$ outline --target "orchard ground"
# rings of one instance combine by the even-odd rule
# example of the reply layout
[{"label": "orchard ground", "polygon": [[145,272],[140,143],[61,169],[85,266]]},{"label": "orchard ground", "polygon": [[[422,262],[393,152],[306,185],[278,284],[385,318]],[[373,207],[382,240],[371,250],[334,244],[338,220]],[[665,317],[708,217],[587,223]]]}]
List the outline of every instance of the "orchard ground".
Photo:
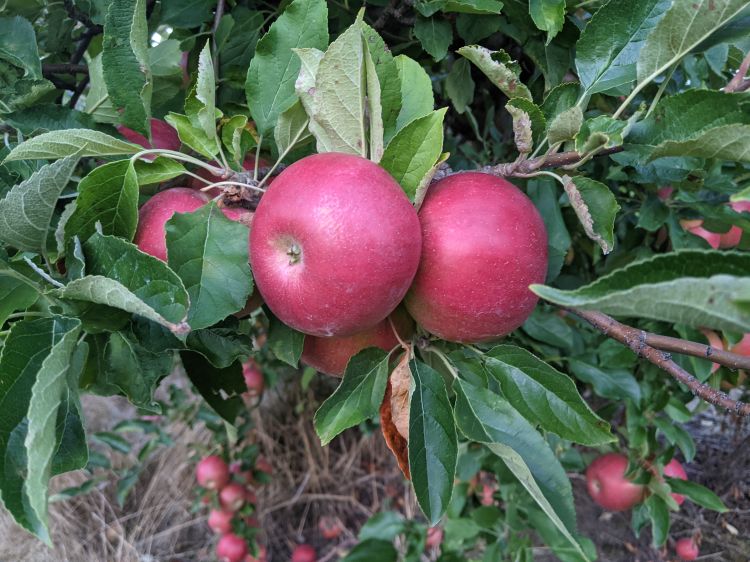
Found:
[{"label": "orchard ground", "polygon": [[[263,529],[262,539],[269,547],[270,561],[287,561],[294,546],[305,541],[316,547],[320,560],[335,561],[356,543],[356,533],[369,516],[381,510],[395,510],[407,517],[420,517],[413,495],[377,431],[365,434],[355,427],[323,448],[313,430],[312,417],[317,405],[330,393],[337,380],[319,374],[306,392],[296,380],[267,391],[259,409],[253,415],[263,452],[274,467],[272,483],[258,489],[259,518]],[[51,550],[14,524],[7,513],[0,514],[0,562],[100,562],[107,559],[121,562],[162,561],[198,562],[212,559],[215,537],[207,525],[207,509],[195,510],[193,444],[208,444],[212,435],[206,431],[193,431],[175,422],[164,427],[175,440],[174,446],[162,449],[150,459],[135,489],[123,507],[116,505],[114,480],[104,480],[89,494],[51,505],[52,536],[56,547]],[[702,533],[701,559],[710,561],[745,562],[750,559],[750,481],[737,477],[750,462],[750,423],[709,409],[687,426],[697,445],[697,458],[686,467],[690,479],[714,490],[731,509],[721,515],[686,501],[674,516],[673,538],[689,537],[698,526]],[[595,542],[601,559],[610,562],[674,561],[674,554],[662,555],[650,545],[650,533],[646,531],[636,540],[630,528],[630,512],[607,513],[595,504],[587,494],[583,474],[572,474],[579,530]],[[135,414],[125,399],[85,396],[84,407],[90,431],[106,430]],[[344,530],[336,540],[323,539],[317,523],[324,517],[340,518]],[[53,493],[84,480],[78,472],[53,479]],[[549,562],[556,560],[541,543],[534,553],[536,561]],[[128,461],[117,454],[110,459],[115,467]],[[182,384],[182,379],[173,376],[164,384]],[[297,403],[302,409],[294,414]]]}]

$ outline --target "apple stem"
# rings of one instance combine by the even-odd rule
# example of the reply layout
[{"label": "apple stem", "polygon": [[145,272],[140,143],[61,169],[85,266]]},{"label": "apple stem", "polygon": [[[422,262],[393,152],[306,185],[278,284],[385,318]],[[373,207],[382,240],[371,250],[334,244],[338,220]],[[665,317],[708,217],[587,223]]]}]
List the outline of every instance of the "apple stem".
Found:
[{"label": "apple stem", "polygon": [[[710,356],[712,361],[719,363],[745,367],[748,358],[728,352],[720,351],[705,345],[649,333],[621,323],[602,312],[565,307],[561,307],[585,320],[606,336],[611,338],[629,347],[636,355],[649,361],[689,388],[691,392],[706,402],[726,409],[739,416],[750,416],[750,404],[732,399],[728,395],[701,382],[672,360],[670,351],[706,358]],[[724,362],[720,361],[720,356]]]},{"label": "apple stem", "polygon": [[438,356],[442,361],[445,365],[447,369],[454,379],[460,378],[458,372],[452,364],[447,356],[441,351],[437,348],[433,346],[429,346],[424,350],[434,354]]}]

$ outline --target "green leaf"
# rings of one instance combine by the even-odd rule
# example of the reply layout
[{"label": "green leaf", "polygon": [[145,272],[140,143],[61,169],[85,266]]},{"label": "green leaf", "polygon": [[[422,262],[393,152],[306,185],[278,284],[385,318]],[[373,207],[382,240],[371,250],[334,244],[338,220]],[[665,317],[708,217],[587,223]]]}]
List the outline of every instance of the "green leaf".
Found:
[{"label": "green leaf", "polygon": [[20,250],[45,253],[52,219],[58,198],[68,183],[79,161],[79,155],[74,155],[44,166],[34,173],[26,180],[11,189],[0,202],[0,240]]},{"label": "green leaf", "polygon": [[520,68],[517,62],[511,60],[509,55],[503,50],[493,51],[477,45],[463,46],[456,51],[478,67],[490,80],[496,86],[509,98],[524,98],[533,101],[532,95],[528,89],[520,80]]},{"label": "green leaf", "polygon": [[388,171],[401,186],[412,201],[414,200],[417,190],[424,177],[429,173],[441,155],[443,142],[443,121],[446,108],[432,112],[426,116],[415,119],[398,132],[388,145],[379,164]]},{"label": "green leaf", "polygon": [[641,396],[640,386],[630,370],[609,368],[604,370],[585,361],[576,359],[569,359],[569,365],[571,370],[579,380],[592,385],[597,395],[616,400],[630,399],[636,403],[640,402]]},{"label": "green leaf", "polygon": [[87,115],[91,115],[96,122],[103,123],[115,123],[119,122],[120,116],[113,106],[109,96],[104,78],[102,62],[102,54],[100,53],[92,58],[88,65],[90,83],[88,92],[85,97],[85,101],[84,110]]},{"label": "green leaf", "polygon": [[[186,170],[182,164],[168,157],[159,156],[153,160],[143,160],[139,159],[134,162],[134,166],[138,185],[142,186],[162,183],[180,176],[184,174]],[[78,199],[80,202],[80,194]]]},{"label": "green leaf", "polygon": [[573,505],[571,485],[560,463],[542,436],[501,396],[462,380],[458,380],[454,386],[456,397],[455,415],[458,427],[467,438],[486,444],[505,461],[524,486],[548,515],[559,523],[560,530],[566,533],[575,532],[575,513]]},{"label": "green leaf", "polygon": [[581,128],[583,121],[583,114],[579,106],[576,105],[557,114],[549,123],[547,134],[550,145],[552,145],[575,138]]},{"label": "green leaf", "polygon": [[42,78],[41,58],[39,56],[36,36],[32,24],[26,19],[19,16],[13,17],[0,17],[0,60],[6,60],[11,64],[24,70],[23,76],[29,78]]},{"label": "green leaf", "polygon": [[188,146],[212,161],[219,152],[219,145],[216,135],[207,136],[202,128],[196,127],[186,115],[171,112],[164,118],[170,125],[176,129],[181,142]]},{"label": "green leaf", "polygon": [[657,417],[653,419],[653,423],[666,438],[669,443],[680,448],[687,462],[691,462],[695,456],[696,450],[696,445],[691,435],[684,429],[680,426],[675,424],[669,419],[662,417]]},{"label": "green leaf", "polygon": [[450,71],[445,81],[445,93],[451,101],[458,113],[464,113],[474,99],[475,85],[471,75],[469,62],[465,59],[459,59],[454,61]]},{"label": "green leaf", "polygon": [[149,67],[154,76],[166,76],[181,75],[182,71],[181,63],[182,55],[180,48],[180,41],[173,39],[166,39],[148,50]]},{"label": "green leaf", "polygon": [[386,134],[386,141],[392,139],[394,135],[413,120],[431,113],[434,107],[434,97],[430,77],[418,62],[404,55],[399,55],[393,59],[397,69],[400,92],[400,103],[395,126],[390,135]]},{"label": "green leaf", "polygon": [[656,547],[665,544],[669,535],[670,521],[669,511],[665,502],[662,498],[656,495],[651,495],[646,499],[645,503],[652,526],[652,544]]},{"label": "green leaf", "polygon": [[575,150],[582,154],[586,154],[602,148],[610,148],[622,145],[627,122],[615,119],[605,115],[601,115],[594,118],[588,119],[583,123],[575,139]]},{"label": "green leaf", "polygon": [[214,368],[201,354],[190,352],[181,352],[182,363],[188,376],[193,384],[212,409],[227,422],[234,423],[235,419],[245,408],[244,403],[239,395],[247,389],[243,376],[241,364],[236,362],[226,368],[220,369]]},{"label": "green leaf", "polygon": [[65,224],[64,230],[66,242],[74,236],[78,236],[82,240],[88,239],[95,231],[95,224],[100,223],[102,233],[119,236],[131,241],[136,231],[138,219],[138,204],[139,192],[136,172],[130,160],[122,160],[106,164],[94,169],[79,182],[75,209]]},{"label": "green leaf", "polygon": [[695,503],[708,509],[722,513],[729,511],[725,504],[714,492],[695,482],[667,477],[665,479],[669,485],[673,493],[681,494],[685,496]]},{"label": "green leaf", "polygon": [[646,85],[678,61],[747,6],[747,0],[676,0],[649,34],[639,54],[637,64],[637,77],[639,85]]},{"label": "green leaf", "polygon": [[576,45],[576,67],[580,81],[587,95],[593,94],[634,82],[636,78],[636,63],[640,52],[648,35],[671,5],[670,0],[635,0],[628,2],[609,0],[592,17],[584,29]]},{"label": "green leaf", "polygon": [[750,152],[747,148],[750,135],[750,97],[740,94],[734,94],[708,90],[689,90],[682,93],[667,97],[658,103],[651,116],[636,124],[628,136],[628,143],[644,145],[651,150],[649,160],[665,156],[695,156],[707,158],[721,158],[740,161],[750,161]]},{"label": "green leaf", "polygon": [[561,31],[564,23],[565,15],[565,0],[529,0],[529,12],[537,28],[543,31],[547,31],[547,45]]},{"label": "green leaf", "polygon": [[166,224],[166,234],[169,267],[182,279],[190,299],[187,321],[193,330],[210,326],[244,307],[253,288],[253,283],[249,265],[248,240],[249,230],[245,225],[228,219],[214,202],[191,213],[175,213]]},{"label": "green leaf", "polygon": [[[369,148],[369,158],[374,162],[380,162],[383,155],[384,147],[384,127],[382,114],[381,91],[380,83],[375,64],[363,32],[362,31],[363,53],[365,66],[366,84],[366,93],[368,122]],[[360,24],[361,29],[364,24]]]},{"label": "green leaf", "polygon": [[284,324],[271,314],[269,317],[269,324],[268,346],[277,358],[295,368],[297,367],[301,356],[304,344],[304,334],[293,329]]},{"label": "green leaf", "polygon": [[379,562],[397,562],[398,558],[398,552],[390,541],[379,539],[370,539],[358,543],[346,556],[341,559],[341,562],[369,562],[377,560]]},{"label": "green leaf", "polygon": [[417,16],[414,26],[414,34],[420,42],[424,50],[433,57],[434,61],[440,61],[446,56],[449,47],[453,39],[452,25],[443,18],[435,17],[425,18],[421,16]]},{"label": "green leaf", "polygon": [[110,3],[105,20],[102,47],[102,60],[103,74],[109,95],[115,107],[124,109],[122,116],[122,123],[134,130],[146,134],[150,129],[149,119],[151,112],[152,81],[149,65],[148,47],[149,34],[146,16],[146,2],[142,0],[124,0]]},{"label": "green leaf", "polygon": [[563,219],[558,199],[558,192],[557,183],[550,177],[542,177],[527,181],[527,193],[541,214],[545,224],[548,236],[548,270],[545,282],[551,283],[559,274],[569,250],[571,242],[570,235]]},{"label": "green leaf", "polygon": [[71,332],[77,332],[80,328],[80,321],[62,317],[46,317],[32,320],[25,320],[13,323],[0,355],[0,372],[4,373],[0,380],[0,410],[4,413],[0,418],[0,491],[4,505],[19,524],[49,544],[49,537],[45,522],[40,519],[28,501],[22,475],[27,474],[28,461],[24,444],[28,426],[27,417],[32,396],[32,390],[43,373],[54,373],[59,365],[61,352],[68,350],[69,338],[64,337]]},{"label": "green leaf", "polygon": [[[236,115],[223,123],[221,129],[221,139],[230,156],[230,160],[238,169],[242,168],[245,157],[250,150],[258,145],[256,141],[249,129],[252,128],[252,124],[248,128],[248,118],[244,115]],[[283,121],[284,113],[278,120]]]},{"label": "green leaf", "polygon": [[0,326],[4,324],[10,314],[18,310],[25,310],[35,302],[40,295],[35,288],[20,280],[9,276],[4,276],[0,271]]},{"label": "green leaf", "polygon": [[515,133],[517,120],[523,121],[528,119],[528,125],[530,129],[534,145],[538,145],[544,136],[546,131],[546,120],[540,108],[536,104],[525,98],[511,98],[505,106],[513,118]]},{"label": "green leaf", "polygon": [[610,432],[609,424],[597,416],[580,396],[573,380],[522,348],[509,345],[497,345],[485,354],[487,370],[499,381],[504,396],[528,421],[556,434],[565,439],[586,445],[593,446],[611,442],[615,439]]},{"label": "green leaf", "polygon": [[90,115],[67,107],[53,104],[36,104],[35,106],[3,116],[4,122],[17,129],[25,135],[31,136],[45,132],[77,128],[95,128],[96,124]]},{"label": "green leaf", "polygon": [[284,154],[298,144],[311,136],[308,127],[309,119],[301,102],[297,101],[288,109],[280,115],[274,129],[274,136],[279,154]]},{"label": "green leaf", "polygon": [[324,447],[335,437],[343,431],[377,415],[383,400],[389,373],[389,354],[379,348],[368,348],[358,353],[349,360],[342,380],[335,392],[326,399],[317,411],[314,419],[315,429]]},{"label": "green leaf", "polygon": [[503,19],[499,16],[493,16],[466,14],[459,14],[456,20],[456,28],[459,35],[467,44],[474,44],[484,40],[499,30],[503,24]]},{"label": "green leaf", "polygon": [[717,252],[709,250],[682,250],[640,260],[618,269],[592,283],[571,291],[565,291],[541,285],[531,285],[531,290],[541,297],[559,305],[599,311],[617,316],[648,318],[664,322],[685,324],[695,328],[703,327],[744,333],[750,331],[750,311],[741,310],[733,301],[743,292],[750,290],[750,255],[739,252]]},{"label": "green leaf", "polygon": [[294,0],[271,26],[268,31],[257,43],[255,55],[250,64],[245,85],[248,106],[259,132],[265,134],[273,130],[279,115],[293,104],[295,99],[294,84],[300,70],[300,62],[291,49],[308,48],[325,49],[328,43],[327,20],[327,4],[322,0]]},{"label": "green leaf", "polygon": [[579,176],[574,178],[564,175],[563,179],[565,192],[587,236],[601,247],[604,254],[610,253],[614,248],[614,227],[615,219],[620,207],[612,191],[605,185],[595,180]]},{"label": "green leaf", "polygon": [[205,137],[218,145],[216,129],[216,119],[222,115],[215,105],[215,93],[216,89],[215,74],[210,47],[210,41],[207,41],[199,55],[197,80],[185,103],[185,112],[194,128],[200,129]]},{"label": "green leaf", "polygon": [[503,2],[496,0],[446,0],[441,9],[444,12],[455,12],[469,14],[499,14],[503,6]]},{"label": "green leaf", "polygon": [[161,23],[168,24],[180,28],[192,28],[197,27],[204,22],[210,20],[212,15],[212,10],[216,4],[214,0],[162,0],[161,5]]},{"label": "green leaf", "polygon": [[[29,506],[34,512],[36,517],[46,528],[48,524],[47,513],[47,495],[49,479],[52,473],[53,458],[58,448],[57,429],[58,412],[64,395],[68,390],[69,379],[68,374],[71,367],[71,359],[75,350],[81,327],[80,322],[76,320],[71,320],[65,333],[56,341],[42,363],[31,391],[31,397],[27,414],[28,426],[24,445],[27,451],[28,470],[24,484],[24,492],[28,500]],[[82,367],[83,361],[78,361],[78,368]]]},{"label": "green leaf", "polygon": [[576,105],[580,88],[580,84],[573,82],[560,84],[549,91],[540,107],[547,123],[551,123],[558,115]]},{"label": "green leaf", "polygon": [[411,477],[417,501],[431,526],[437,523],[449,505],[453,489],[458,451],[456,429],[451,405],[443,378],[438,372],[425,364],[413,359],[409,363],[414,385],[410,402],[408,452]]},{"label": "green leaf", "polygon": [[315,88],[312,97],[312,114],[309,126],[311,133],[317,139],[317,152],[339,152],[367,157],[368,147],[366,108],[367,85],[366,81],[365,50],[360,26],[356,23],[351,26],[332,43],[320,61],[315,78]]},{"label": "green leaf", "polygon": [[53,131],[36,136],[14,147],[3,162],[28,159],[57,159],[75,155],[82,157],[95,156],[132,155],[144,149],[140,146],[120,140],[101,132],[88,129],[68,129],[61,131]]}]

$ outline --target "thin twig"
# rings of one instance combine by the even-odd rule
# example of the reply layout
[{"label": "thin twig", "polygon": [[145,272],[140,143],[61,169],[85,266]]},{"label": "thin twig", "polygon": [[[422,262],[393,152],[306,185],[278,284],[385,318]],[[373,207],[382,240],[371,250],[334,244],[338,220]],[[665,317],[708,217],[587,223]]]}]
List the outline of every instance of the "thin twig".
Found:
[{"label": "thin twig", "polygon": [[[484,166],[480,171],[486,173],[503,177],[520,176],[534,172],[541,168],[553,168],[576,164],[588,156],[575,151],[569,151],[556,154],[543,155],[539,157],[526,160],[498,164],[493,166]],[[607,155],[623,151],[624,149],[623,145],[610,148],[604,149],[596,153],[595,156]]]},{"label": "thin twig", "polygon": [[42,70],[43,74],[88,74],[88,69],[87,65],[83,64],[55,63],[47,63],[42,65]]},{"label": "thin twig", "polygon": [[225,0],[218,0],[215,12],[214,22],[212,29],[212,39],[213,61],[214,68],[218,79],[219,65],[219,51],[216,39],[216,35],[225,10]]},{"label": "thin twig", "polygon": [[652,333],[643,331],[643,334],[645,343],[657,349],[703,358],[727,367],[731,369],[739,369],[750,370],[750,357],[729,352],[712,346],[681,339]]},{"label": "thin twig", "polygon": [[743,88],[745,82],[745,78],[750,68],[750,52],[748,52],[741,63],[739,68],[733,77],[724,89],[725,92],[732,92],[743,91],[743,89],[747,89],[747,87]]},{"label": "thin twig", "polygon": [[689,388],[691,392],[703,400],[717,406],[724,408],[737,415],[750,416],[750,404],[732,399],[727,394],[702,383],[673,361],[670,353],[657,349],[646,343],[645,332],[623,324],[603,313],[596,311],[586,311],[574,308],[563,307],[567,310],[585,320],[605,335],[627,346],[639,356],[649,361]]}]

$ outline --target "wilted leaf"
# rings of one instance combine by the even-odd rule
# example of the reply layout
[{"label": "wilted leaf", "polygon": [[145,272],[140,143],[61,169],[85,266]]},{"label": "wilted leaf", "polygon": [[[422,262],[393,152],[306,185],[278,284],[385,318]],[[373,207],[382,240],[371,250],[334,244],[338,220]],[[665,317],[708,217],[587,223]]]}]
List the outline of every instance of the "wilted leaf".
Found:
[{"label": "wilted leaf", "polygon": [[403,437],[394,423],[392,417],[392,394],[390,380],[386,387],[385,394],[380,409],[381,428],[386,444],[395,457],[400,468],[406,479],[410,479],[409,463],[408,458],[408,441]]},{"label": "wilted leaf", "polygon": [[391,395],[391,419],[401,436],[408,441],[409,429],[409,419],[412,379],[409,363],[409,353],[404,353],[401,359],[392,372],[389,379]]},{"label": "wilted leaf", "polygon": [[570,202],[584,229],[586,235],[600,246],[605,255],[614,249],[614,222],[620,207],[614,195],[607,186],[590,178],[580,177],[572,178],[567,175],[563,176],[564,188]]},{"label": "wilted leaf", "polygon": [[509,55],[503,50],[493,51],[477,45],[463,46],[456,52],[465,57],[474,64],[509,98],[519,97],[532,100],[531,94],[527,87],[520,81],[520,68],[517,62],[511,60]]}]

